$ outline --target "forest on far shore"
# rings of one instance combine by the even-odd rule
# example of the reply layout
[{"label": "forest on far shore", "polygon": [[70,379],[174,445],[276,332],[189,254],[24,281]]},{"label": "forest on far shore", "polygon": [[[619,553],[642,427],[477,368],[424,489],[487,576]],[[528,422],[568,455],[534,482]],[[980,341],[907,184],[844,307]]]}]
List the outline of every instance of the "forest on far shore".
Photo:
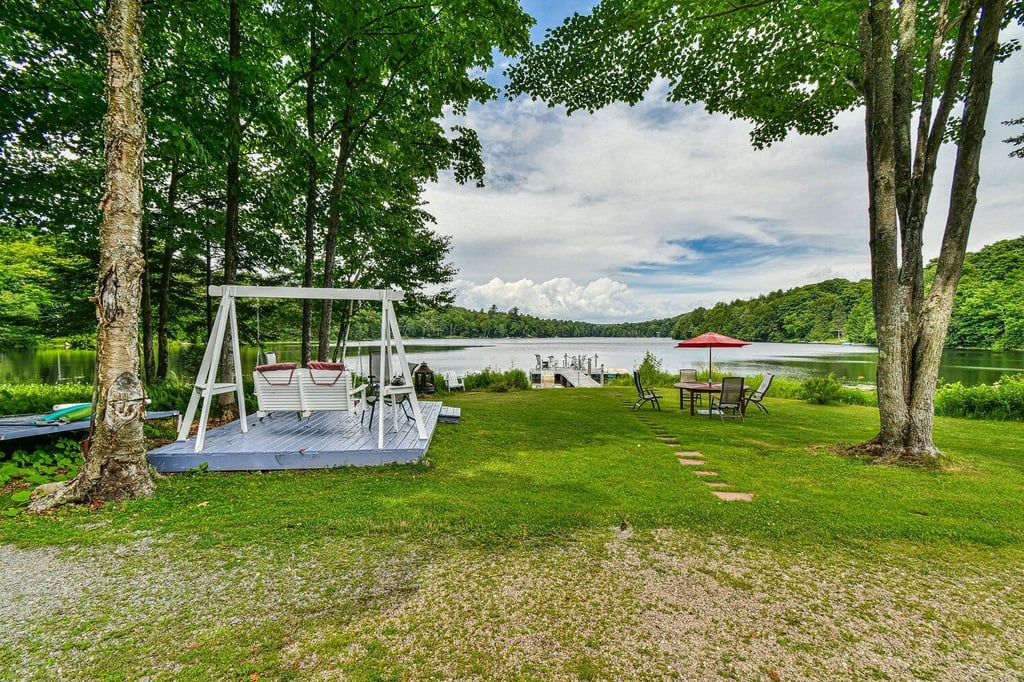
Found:
[{"label": "forest on far shore", "polygon": [[[508,312],[468,310],[456,307],[403,317],[403,330],[409,337],[432,338],[451,336],[477,337],[582,336],[687,338],[710,330],[751,341],[776,342],[833,341],[874,344],[876,336],[872,312],[871,288],[869,279],[853,282],[843,279],[835,279],[787,290],[777,290],[752,299],[718,303],[710,308],[700,308],[669,318],[634,323],[604,324],[542,319],[523,314],[514,308]],[[1024,349],[1024,237],[995,243],[967,254],[946,341],[948,347],[1006,350]],[[926,285],[930,284],[935,262],[926,268]]]},{"label": "forest on far shore", "polygon": [[[581,337],[586,336],[687,338],[710,330],[748,340],[768,342],[834,341],[873,344],[876,340],[871,304],[870,282],[833,279],[784,291],[778,290],[752,299],[718,303],[710,308],[698,308],[675,317],[639,322],[608,324],[545,319],[522,313],[516,308],[502,312],[495,307],[476,311],[456,306],[400,311],[403,334],[409,338]],[[94,320],[60,314],[67,309],[58,293],[68,269],[83,265],[47,252],[43,245],[30,241],[0,241],[0,349],[29,346],[59,338],[76,340],[75,346],[89,346],[94,341]],[[1024,349],[1024,237],[995,243],[967,254],[946,341],[946,346],[1003,350]],[[245,342],[295,340],[302,307],[297,301],[265,300],[238,300],[240,335]],[[350,339],[370,339],[379,336],[379,310],[368,304],[353,313],[348,334]],[[175,322],[180,340],[204,341],[207,333],[201,300],[194,301],[192,315],[180,315]],[[925,273],[928,278],[935,269],[932,263]]]}]

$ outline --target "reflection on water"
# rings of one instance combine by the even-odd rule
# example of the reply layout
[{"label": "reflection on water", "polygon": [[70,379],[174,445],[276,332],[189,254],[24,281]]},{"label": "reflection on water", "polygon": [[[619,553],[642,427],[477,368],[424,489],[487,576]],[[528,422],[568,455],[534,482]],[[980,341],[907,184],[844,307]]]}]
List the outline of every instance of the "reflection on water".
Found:
[{"label": "reflection on water", "polygon": [[[535,366],[537,356],[559,362],[581,356],[593,366],[629,372],[641,363],[648,351],[660,360],[664,371],[671,372],[683,367],[708,368],[707,349],[678,349],[673,340],[658,338],[630,339],[602,338],[557,338],[553,339],[485,339],[407,340],[405,349],[410,362],[427,362],[435,372],[451,371],[465,373],[487,368],[502,371],[513,368],[527,370]],[[849,382],[874,383],[877,357],[874,347],[827,344],[797,344],[754,343],[742,348],[712,349],[711,356],[715,368],[726,373],[748,376],[770,372],[778,375],[800,378],[831,373]],[[0,353],[0,383],[58,383],[70,381],[92,382],[94,353],[90,351],[45,349]],[[967,385],[995,382],[1001,375],[1024,372],[1024,352],[1010,352],[950,349],[944,352],[940,373],[944,381],[959,381]],[[169,361],[172,371],[191,379],[201,356],[201,348],[184,352],[175,348]],[[378,347],[373,341],[353,342],[346,354],[346,362],[354,371],[366,374],[368,368],[367,352]],[[267,349],[277,351],[279,361],[298,361],[301,357],[299,343],[267,344]],[[257,349],[250,347],[242,350],[243,369],[247,372],[257,363]]]}]

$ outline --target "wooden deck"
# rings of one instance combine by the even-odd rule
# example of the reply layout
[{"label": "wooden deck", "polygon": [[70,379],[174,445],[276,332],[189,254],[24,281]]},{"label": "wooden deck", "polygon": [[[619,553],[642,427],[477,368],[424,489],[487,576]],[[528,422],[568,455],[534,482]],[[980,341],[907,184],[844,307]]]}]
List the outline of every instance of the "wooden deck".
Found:
[{"label": "wooden deck", "polygon": [[[57,433],[80,431],[90,428],[91,420],[87,419],[70,422],[59,422],[44,424],[36,424],[36,420],[47,415],[41,414],[0,417],[0,441],[12,440],[37,437]],[[149,411],[145,414],[147,420],[178,418],[179,414],[177,410],[171,411]]]},{"label": "wooden deck", "polygon": [[208,471],[251,471],[330,468],[346,466],[363,466],[411,462],[420,459],[426,452],[442,412],[442,403],[422,400],[420,404],[427,432],[427,439],[419,439],[415,423],[399,413],[399,431],[391,430],[391,411],[386,416],[384,449],[378,449],[376,421],[380,414],[375,415],[373,429],[365,422],[361,423],[358,415],[342,412],[315,412],[308,418],[299,420],[294,412],[276,412],[260,421],[254,414],[248,418],[248,433],[243,433],[235,422],[207,430],[203,452],[193,452],[194,438],[165,445],[148,453],[149,462],[158,472],[182,472],[199,467],[205,463]]}]

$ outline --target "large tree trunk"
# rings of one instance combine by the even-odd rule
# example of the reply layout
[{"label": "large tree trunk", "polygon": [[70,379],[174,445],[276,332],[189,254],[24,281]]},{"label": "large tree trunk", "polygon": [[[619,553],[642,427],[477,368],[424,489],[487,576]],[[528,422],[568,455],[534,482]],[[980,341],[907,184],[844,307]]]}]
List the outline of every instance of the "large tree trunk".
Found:
[{"label": "large tree trunk", "polygon": [[1005,11],[1005,0],[984,0],[981,4],[981,13],[970,61],[970,71],[960,130],[960,136],[943,239],[934,280],[922,307],[920,336],[915,346],[913,362],[919,371],[913,376],[909,451],[915,452],[930,444],[934,412],[934,397],[943,345],[947,333],[957,286],[960,278],[977,200],[980,160],[1000,29]]},{"label": "large tree trunk", "polygon": [[166,380],[169,369],[169,332],[168,328],[170,300],[170,291],[175,249],[168,241],[164,247],[161,260],[161,274],[158,298],[157,345],[157,357],[156,378],[160,381]]},{"label": "large tree trunk", "polygon": [[103,120],[105,159],[104,197],[101,202],[100,267],[95,300],[98,318],[97,357],[93,428],[85,455],[85,463],[72,481],[42,486],[28,508],[33,511],[42,511],[63,503],[95,500],[118,501],[152,494],[154,487],[151,470],[147,462],[143,433],[144,393],[140,378],[139,335],[139,313],[144,265],[141,250],[142,198],[142,170],[145,129],[141,92],[143,80],[141,59],[142,15],[140,0],[109,0],[105,14],[105,40],[107,56],[105,87],[107,110]]},{"label": "large tree trunk", "polygon": [[141,301],[140,299],[142,338],[142,362],[146,382],[154,382],[156,370],[154,354],[153,333],[153,320],[151,296],[151,284],[150,279],[153,275],[151,251],[152,244],[149,226],[147,221],[143,220],[141,241],[142,245],[142,256],[145,267],[141,282]]},{"label": "large tree trunk", "polygon": [[[874,0],[862,16],[861,50],[864,84],[869,190],[869,221],[874,309],[878,338],[878,388],[880,432],[869,445],[887,459],[920,461],[940,454],[933,442],[934,399],[941,356],[967,243],[977,195],[979,161],[1000,25],[1005,11],[1005,0],[986,0],[967,7],[957,21],[945,26],[945,8],[940,8],[942,30],[957,29],[960,34],[952,58],[953,74],[943,86],[937,110],[932,114],[941,34],[936,33],[924,78],[916,152],[909,144],[913,110],[907,105],[916,92],[909,64],[914,56],[917,6],[913,0],[901,4],[899,21],[894,24],[891,3]],[[938,151],[947,129],[960,71],[970,54],[970,72],[945,231],[936,275],[929,293],[924,294],[922,246],[925,217],[932,189]],[[974,27],[979,6],[982,14],[976,33]],[[894,39],[892,28],[895,24],[900,32]]]},{"label": "large tree trunk", "polygon": [[[237,278],[237,238],[241,192],[240,169],[241,145],[241,96],[239,78],[241,55],[241,21],[239,0],[232,0],[229,4],[229,61],[231,65],[228,77],[227,193],[223,268],[223,285],[235,285]],[[232,338],[226,338],[220,360],[219,381],[225,383],[235,382]],[[229,420],[238,416],[238,410],[233,391],[218,395],[218,405],[221,417]],[[231,331],[227,330],[226,337],[230,337]]]},{"label": "large tree trunk", "polygon": [[[316,70],[318,55],[316,36],[316,25],[310,27],[309,47],[310,51],[309,69],[306,80],[306,100],[305,105],[306,131],[309,148],[307,159],[307,189],[304,232],[304,260],[303,283],[304,287],[312,287],[314,283],[315,259],[315,230],[317,213],[318,185],[318,168],[316,150],[315,104]],[[312,359],[311,349],[313,309],[313,301],[304,298],[302,315],[301,360],[304,365]],[[316,22],[318,5],[315,1],[311,8],[311,15]]]},{"label": "large tree trunk", "polygon": [[[161,258],[161,268],[158,294],[157,351],[156,378],[161,381],[166,379],[169,367],[169,336],[168,331],[170,296],[173,262],[176,249],[173,245],[173,225],[169,223],[167,227],[168,231],[164,240],[164,247]],[[174,216],[176,209],[179,183],[182,176],[179,159],[175,157],[172,162],[170,185],[168,193],[168,212],[170,216]]]},{"label": "large tree trunk", "polygon": [[[341,222],[341,199],[345,184],[354,135],[352,126],[353,114],[352,106],[348,103],[344,110],[342,121],[342,135],[339,143],[335,169],[329,203],[328,224],[325,238],[323,287],[334,287],[338,235]],[[331,326],[333,301],[323,300],[322,305],[318,341],[319,345],[317,355],[319,361],[327,360],[331,347]],[[349,84],[350,96],[354,93],[354,85]]]}]

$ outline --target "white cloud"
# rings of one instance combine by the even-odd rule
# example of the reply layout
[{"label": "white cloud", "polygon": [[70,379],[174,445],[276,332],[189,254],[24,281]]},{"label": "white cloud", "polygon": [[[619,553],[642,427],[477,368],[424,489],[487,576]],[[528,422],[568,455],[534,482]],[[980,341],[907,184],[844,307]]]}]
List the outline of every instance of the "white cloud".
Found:
[{"label": "white cloud", "polygon": [[638,302],[625,284],[606,278],[600,278],[583,285],[579,284],[568,278],[560,277],[537,283],[527,278],[508,282],[496,277],[481,285],[466,284],[462,291],[463,304],[473,309],[489,308],[493,304],[503,311],[516,307],[535,316],[560,319],[591,320],[620,319],[633,313],[632,309]]},{"label": "white cloud", "polygon": [[[460,272],[458,304],[473,308],[514,307],[533,315],[595,321],[639,320],[670,316],[690,309],[837,277],[856,279],[869,276],[862,113],[853,111],[838,117],[839,130],[825,137],[793,137],[762,152],[750,148],[747,124],[653,97],[636,106],[614,105],[596,113],[565,117],[564,111],[524,99],[471,108],[464,123],[479,131],[488,172],[486,189],[459,186],[448,178],[427,189],[428,210],[438,218],[438,231],[453,236],[453,259]],[[1024,114],[1024,91],[1011,85],[1024,79],[1021,57],[999,67],[988,141],[971,248],[1021,234],[1019,217],[1024,193],[1024,161],[1006,158],[1007,148],[1000,141],[1011,133],[997,122]],[[948,186],[935,188],[925,258],[937,256]]]}]

